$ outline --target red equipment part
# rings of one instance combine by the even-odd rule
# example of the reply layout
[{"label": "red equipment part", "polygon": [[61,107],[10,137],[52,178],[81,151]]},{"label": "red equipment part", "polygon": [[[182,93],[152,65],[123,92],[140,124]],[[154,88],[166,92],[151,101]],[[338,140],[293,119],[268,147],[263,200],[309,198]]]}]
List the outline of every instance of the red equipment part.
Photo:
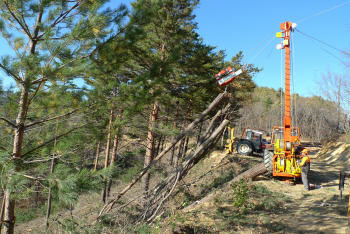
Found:
[{"label": "red equipment part", "polygon": [[217,82],[220,86],[224,86],[234,81],[237,75],[241,74],[242,73],[241,69],[235,72],[233,71],[231,67],[226,67],[228,68],[221,71],[217,74],[215,74],[215,79],[216,77]]}]

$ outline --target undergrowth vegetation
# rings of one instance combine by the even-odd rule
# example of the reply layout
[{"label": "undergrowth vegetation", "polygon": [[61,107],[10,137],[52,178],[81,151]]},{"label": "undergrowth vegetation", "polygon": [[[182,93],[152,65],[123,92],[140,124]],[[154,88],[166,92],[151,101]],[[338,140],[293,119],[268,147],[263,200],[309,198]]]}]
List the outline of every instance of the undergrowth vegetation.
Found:
[{"label": "undergrowth vegetation", "polygon": [[[283,230],[283,226],[278,219],[273,219],[270,214],[275,214],[282,213],[286,202],[290,202],[291,198],[281,193],[272,192],[262,184],[258,183],[254,184],[247,183],[242,180],[238,182],[232,183],[231,188],[226,190],[217,192],[214,199],[214,203],[207,206],[203,206],[188,213],[181,215],[176,215],[168,218],[172,221],[173,231],[177,225],[179,231],[190,230],[184,233],[233,233],[244,228],[254,228],[258,227],[267,229],[271,232],[277,232]],[[177,234],[182,232],[173,232]]]}]

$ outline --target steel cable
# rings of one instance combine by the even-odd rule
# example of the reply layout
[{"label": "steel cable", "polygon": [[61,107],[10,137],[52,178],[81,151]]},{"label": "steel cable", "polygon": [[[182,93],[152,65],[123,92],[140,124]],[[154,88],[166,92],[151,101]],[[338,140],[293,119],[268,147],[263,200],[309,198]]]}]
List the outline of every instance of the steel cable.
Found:
[{"label": "steel cable", "polygon": [[337,6],[324,11],[319,13],[306,18],[295,23],[298,23],[306,20],[316,16],[324,13],[330,11],[339,7],[347,4],[350,3],[350,1],[347,2]]}]

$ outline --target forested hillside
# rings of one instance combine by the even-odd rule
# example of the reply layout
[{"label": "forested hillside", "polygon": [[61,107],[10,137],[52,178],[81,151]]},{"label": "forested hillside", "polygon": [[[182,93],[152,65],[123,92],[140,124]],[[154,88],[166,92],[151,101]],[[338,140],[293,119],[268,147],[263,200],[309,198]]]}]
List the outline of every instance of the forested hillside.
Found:
[{"label": "forested hillside", "polygon": [[[336,102],[329,101],[320,96],[304,97],[294,93],[291,97],[291,104],[292,126],[297,126],[300,128],[300,132],[302,139],[319,142],[325,140],[333,138],[333,141],[338,134],[345,133],[349,130],[349,118],[343,109],[339,107]],[[245,127],[249,127],[256,128],[271,132],[274,126],[283,126],[284,106],[284,95],[283,91],[265,87],[257,87],[252,94],[252,98],[243,103],[244,107],[239,110],[241,117],[235,123],[237,127],[237,134],[240,134],[242,129]]]},{"label": "forested hillside", "polygon": [[[17,1],[8,0],[0,2],[0,32],[12,50],[11,54],[1,56],[0,67],[6,75],[5,79],[11,79],[16,85],[8,89],[2,86],[0,102],[0,140],[1,194],[2,201],[1,226],[7,234],[16,233],[16,225],[40,217],[45,217],[39,225],[43,233],[58,233],[61,229],[73,233],[110,233],[126,231],[128,227],[146,220],[149,207],[159,201],[150,200],[155,184],[176,170],[197,145],[201,146],[212,132],[209,128],[221,126],[219,120],[236,127],[237,135],[246,126],[255,127],[269,131],[281,122],[281,101],[283,104],[283,93],[273,89],[256,86],[251,77],[262,70],[254,64],[242,64],[243,52],[237,50],[237,55],[232,58],[227,58],[224,51],[218,51],[214,46],[205,44],[196,31],[197,26],[193,11],[199,4],[198,0],[163,1],[139,0],[132,3],[131,9],[122,4],[118,9],[107,8],[104,0],[41,1],[33,0]],[[347,117],[335,104],[320,97],[304,97],[293,95],[293,118],[295,126],[300,125],[302,137],[319,142],[347,129]],[[112,186],[129,184],[140,172],[144,173],[140,181],[135,182],[137,188],[132,201],[124,200],[118,203],[127,205],[133,201],[137,202],[134,215],[124,219],[125,223],[120,223],[119,211],[113,210],[103,215],[102,208],[113,200]],[[90,211],[95,220],[78,219],[72,214],[82,194],[100,194],[100,199],[94,201],[98,208]],[[243,73],[226,87],[218,86],[213,75],[230,65],[234,70],[242,69]],[[214,144],[202,146],[201,156],[185,166],[187,171],[177,176],[176,183],[213,148]],[[151,163],[186,128],[190,129],[161,160]],[[221,104],[215,103],[209,114],[200,115],[219,96]],[[59,212],[70,211],[70,217],[60,217]],[[169,196],[176,186],[168,188]],[[159,206],[168,201],[166,196]],[[215,136],[215,143],[222,137]],[[77,84],[77,78],[85,84]],[[189,125],[199,119],[194,126]],[[226,90],[225,97],[220,96]]]}]

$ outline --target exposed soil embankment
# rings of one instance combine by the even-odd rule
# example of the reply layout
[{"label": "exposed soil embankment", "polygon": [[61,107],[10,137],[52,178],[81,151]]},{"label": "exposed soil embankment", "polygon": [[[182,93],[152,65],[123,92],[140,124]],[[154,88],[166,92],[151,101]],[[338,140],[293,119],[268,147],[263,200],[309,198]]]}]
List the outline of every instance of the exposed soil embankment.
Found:
[{"label": "exposed soil embankment", "polygon": [[325,167],[332,167],[333,170],[346,171],[350,170],[350,145],[349,143],[339,142],[331,142],[327,144],[316,154],[317,159],[325,163]]}]

